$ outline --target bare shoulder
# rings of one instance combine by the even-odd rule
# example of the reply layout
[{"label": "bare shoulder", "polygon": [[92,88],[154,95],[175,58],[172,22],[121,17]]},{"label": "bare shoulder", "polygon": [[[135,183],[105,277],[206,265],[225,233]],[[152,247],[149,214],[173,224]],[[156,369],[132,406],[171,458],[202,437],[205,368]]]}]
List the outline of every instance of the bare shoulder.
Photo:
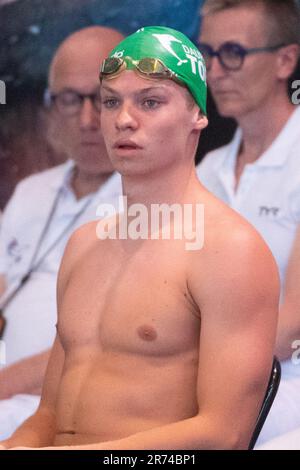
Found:
[{"label": "bare shoulder", "polygon": [[189,291],[199,310],[201,321],[197,396],[202,414],[214,418],[218,415],[217,424],[218,429],[238,429],[241,448],[246,448],[250,438],[267,383],[273,358],[278,314],[279,282],[275,260],[261,237],[251,225],[234,211],[208,193],[204,193],[202,199],[204,203],[204,246],[200,251],[189,254],[188,283]]},{"label": "bare shoulder", "polygon": [[82,257],[90,248],[95,242],[97,238],[97,232],[96,234],[97,225],[97,221],[93,221],[88,223],[81,226],[73,232],[67,244],[64,255],[64,259],[67,259],[69,263],[76,262],[77,259]]},{"label": "bare shoulder", "polygon": [[74,268],[83,260],[85,256],[97,241],[97,236],[96,231],[98,222],[94,221],[83,225],[73,232],[67,244],[60,267],[58,277],[58,301],[64,290],[69,278]]},{"label": "bare shoulder", "polygon": [[83,225],[74,231],[67,244],[61,264],[58,277],[58,300],[63,293],[73,271],[79,267],[80,268],[85,261],[87,257],[92,251],[96,249],[99,256],[103,250],[106,249],[106,239],[109,239],[109,232],[114,229],[118,219],[116,216],[111,216],[113,217],[93,221]]},{"label": "bare shoulder", "polygon": [[[260,264],[266,263],[277,272],[276,264],[269,248],[261,236],[254,227],[243,217],[221,201],[210,194],[205,204],[205,219],[204,223],[205,239],[205,248],[209,257],[221,255],[225,263],[227,259],[230,263],[235,262],[241,266],[241,257],[246,260],[252,265],[260,260]],[[244,270],[247,267],[243,266]]]},{"label": "bare shoulder", "polygon": [[278,301],[279,281],[276,263],[268,247],[255,228],[236,212],[210,194],[208,194],[205,204],[204,241],[203,249],[192,259],[190,275],[191,273],[190,283],[194,290],[201,294],[200,302],[212,302],[212,299],[216,299],[216,293],[226,301],[236,300],[246,305],[270,302],[274,306]]}]

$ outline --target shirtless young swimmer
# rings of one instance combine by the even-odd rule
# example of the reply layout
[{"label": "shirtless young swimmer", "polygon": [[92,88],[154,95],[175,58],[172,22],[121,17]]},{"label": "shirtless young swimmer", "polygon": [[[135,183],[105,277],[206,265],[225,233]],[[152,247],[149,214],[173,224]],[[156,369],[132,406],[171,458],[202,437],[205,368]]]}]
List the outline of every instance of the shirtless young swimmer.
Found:
[{"label": "shirtless young swimmer", "polygon": [[144,27],[120,43],[101,66],[101,126],[109,155],[114,166],[122,175],[128,210],[117,220],[132,219],[129,212],[133,204],[142,204],[150,213],[153,204],[204,205],[204,226],[197,226],[197,230],[204,230],[204,243],[201,249],[189,250],[183,238],[160,238],[108,237],[100,241],[96,221],[79,229],[69,241],[60,270],[58,286],[58,313],[57,335],[48,367],[39,410],[3,445],[8,448],[23,446],[68,449],[246,449],[263,399],[271,368],[276,331],[278,303],[278,274],[272,255],[258,234],[246,221],[204,189],[197,179],[194,166],[194,157],[201,130],[207,126],[205,69],[200,53],[182,33],[163,27]]}]

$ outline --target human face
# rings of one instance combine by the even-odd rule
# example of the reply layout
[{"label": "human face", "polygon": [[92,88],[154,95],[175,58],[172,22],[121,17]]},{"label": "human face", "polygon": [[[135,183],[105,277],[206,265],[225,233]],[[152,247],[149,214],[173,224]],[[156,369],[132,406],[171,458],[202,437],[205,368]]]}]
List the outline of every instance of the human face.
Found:
[{"label": "human face", "polygon": [[[271,102],[276,92],[278,83],[276,72],[278,51],[273,51],[250,55],[246,56],[243,64],[240,70],[230,71],[223,67],[215,56],[210,69],[207,73],[208,82],[219,111],[221,115],[233,117],[238,119],[254,111],[258,111]],[[246,48],[252,48],[269,46],[267,27],[268,23],[266,13],[262,6],[254,5],[253,7],[243,6],[220,11],[206,16],[203,21],[200,41],[209,45],[215,50],[227,42],[235,42]]]},{"label": "human face", "polygon": [[[111,172],[113,169],[107,154],[104,142],[100,128],[100,113],[89,98],[85,98],[78,112],[67,116],[60,112],[54,103],[51,110],[51,140],[55,142],[56,147],[65,153],[74,160],[79,170],[87,174],[95,176]],[[101,61],[101,51],[94,46],[82,43],[82,48],[74,49],[68,54],[63,54],[55,64],[51,75],[50,86],[50,90],[52,94],[56,95],[66,91],[72,91],[84,95],[94,94],[99,93],[99,83],[98,78],[99,68]]]},{"label": "human face", "polygon": [[114,166],[121,174],[126,175],[149,174],[155,172],[160,172],[165,168],[169,168],[180,163],[192,153],[191,149],[198,138],[200,129],[206,126],[207,120],[201,114],[196,104],[191,107],[185,88],[170,80],[148,79],[141,77],[133,71],[124,71],[119,76],[109,80],[102,80],[101,95],[102,110],[101,115],[101,126],[109,155]]}]

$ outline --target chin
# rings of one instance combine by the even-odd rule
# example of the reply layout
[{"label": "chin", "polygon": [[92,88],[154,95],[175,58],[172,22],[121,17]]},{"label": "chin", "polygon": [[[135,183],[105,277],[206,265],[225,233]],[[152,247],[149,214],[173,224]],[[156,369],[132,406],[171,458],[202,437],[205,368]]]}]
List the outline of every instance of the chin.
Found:
[{"label": "chin", "polygon": [[95,176],[103,174],[108,174],[113,172],[114,170],[110,162],[103,162],[99,156],[98,158],[92,161],[88,161],[87,159],[74,160],[78,168],[85,173],[91,175],[91,176]]},{"label": "chin", "polygon": [[89,162],[89,164],[93,165],[93,162],[95,162],[99,161],[99,157],[100,159],[102,154],[103,156],[103,150],[102,150],[95,146],[91,146],[86,149],[83,150],[85,151],[80,152],[80,160],[84,162]]},{"label": "chin", "polygon": [[222,117],[229,118],[235,118],[241,114],[241,109],[237,106],[233,106],[232,103],[228,103],[222,104],[216,103],[218,112]]},{"label": "chin", "polygon": [[127,177],[134,176],[141,176],[146,175],[149,173],[149,169],[146,165],[132,164],[130,163],[132,162],[118,161],[114,161],[113,164],[115,170],[123,176],[129,176]]}]

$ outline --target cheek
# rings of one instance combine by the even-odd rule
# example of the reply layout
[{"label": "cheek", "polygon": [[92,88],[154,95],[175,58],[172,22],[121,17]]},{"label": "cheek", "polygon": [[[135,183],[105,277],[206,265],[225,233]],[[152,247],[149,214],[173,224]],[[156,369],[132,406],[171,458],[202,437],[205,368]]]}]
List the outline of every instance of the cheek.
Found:
[{"label": "cheek", "polygon": [[257,78],[252,82],[248,84],[247,88],[244,89],[243,92],[244,101],[251,103],[251,107],[254,108],[259,105],[262,100],[266,99],[272,92],[272,84],[270,80],[269,80],[267,76],[262,76],[259,80]]},{"label": "cheek", "polygon": [[102,136],[103,134],[104,141],[108,140],[113,128],[113,118],[112,116],[107,114],[107,112],[103,111],[105,112],[102,111],[100,119],[100,124],[101,130]]},{"label": "cheek", "polygon": [[259,58],[255,57],[256,63],[252,65],[249,63],[249,67],[245,67],[239,81],[240,83],[239,88],[244,90],[244,94],[246,92],[253,94],[263,94],[267,92],[272,87],[274,80],[274,69],[275,65],[274,61],[267,57],[264,61],[262,57]]},{"label": "cheek", "polygon": [[185,136],[190,132],[185,124],[188,121],[184,119],[183,116],[180,116],[180,120],[175,119],[171,121],[172,120],[169,120],[168,125],[160,128],[159,132],[161,140],[161,141],[166,143],[167,145],[172,147],[172,143],[180,139],[184,136]]},{"label": "cheek", "polygon": [[60,152],[63,152],[70,147],[70,140],[71,142],[75,139],[70,138],[70,133],[69,124],[63,121],[60,116],[53,116],[51,123],[48,130],[48,138],[50,143],[54,149]]},{"label": "cheek", "polygon": [[80,140],[80,130],[78,125],[76,122],[72,122],[68,120],[67,122],[62,123],[58,131],[58,135],[57,139],[61,144],[62,149],[63,147],[64,152],[70,155],[77,152]]},{"label": "cheek", "polygon": [[75,118],[69,117],[70,118],[65,117],[64,119],[58,119],[56,122],[56,131],[59,136],[63,136],[65,140],[70,138],[72,136],[76,135],[76,134],[79,130],[79,126]]}]

